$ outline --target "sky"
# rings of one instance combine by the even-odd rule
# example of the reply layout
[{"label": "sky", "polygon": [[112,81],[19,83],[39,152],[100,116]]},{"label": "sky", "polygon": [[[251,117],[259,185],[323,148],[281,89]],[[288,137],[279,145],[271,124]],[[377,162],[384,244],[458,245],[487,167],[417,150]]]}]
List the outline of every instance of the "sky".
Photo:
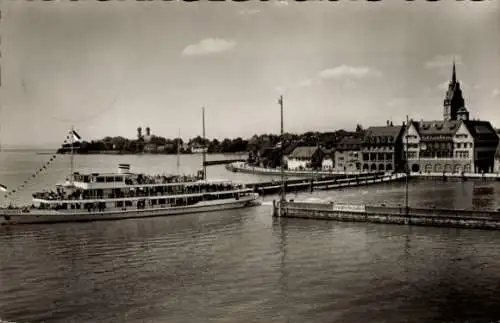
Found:
[{"label": "sky", "polygon": [[353,130],[358,122],[366,127],[386,124],[387,119],[401,125],[406,117],[429,120],[442,120],[442,105],[454,58],[470,117],[489,121],[500,128],[500,6],[498,1],[486,0],[481,2],[442,0],[438,2],[391,0],[377,2],[340,0],[335,2],[321,1],[296,2],[292,1],[198,2],[170,1],[26,1],[2,0],[1,34],[0,141],[2,145],[60,145],[72,124],[85,141],[119,135],[135,139],[137,127],[150,127],[152,134],[174,139],[179,131],[185,140],[202,134],[201,106],[206,110],[206,137],[211,138],[250,138],[253,134],[278,133],[280,129],[279,95],[283,95],[285,131],[298,133],[309,131]]}]

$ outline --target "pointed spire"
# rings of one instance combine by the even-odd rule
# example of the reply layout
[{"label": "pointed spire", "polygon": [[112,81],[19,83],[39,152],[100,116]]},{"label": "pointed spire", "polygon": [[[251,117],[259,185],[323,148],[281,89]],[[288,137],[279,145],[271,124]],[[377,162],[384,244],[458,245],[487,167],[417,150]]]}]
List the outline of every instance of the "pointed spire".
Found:
[{"label": "pointed spire", "polygon": [[455,63],[455,59],[453,59],[453,66],[452,79],[452,83],[456,83],[456,70]]}]

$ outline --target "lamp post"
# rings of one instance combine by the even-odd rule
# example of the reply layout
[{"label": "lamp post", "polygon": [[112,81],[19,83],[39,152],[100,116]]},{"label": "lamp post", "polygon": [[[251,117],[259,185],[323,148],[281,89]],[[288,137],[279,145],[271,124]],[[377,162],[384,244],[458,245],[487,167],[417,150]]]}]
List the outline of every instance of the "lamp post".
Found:
[{"label": "lamp post", "polygon": [[281,135],[280,156],[280,168],[281,182],[281,186],[280,203],[285,201],[285,190],[284,169],[284,138],[284,133],[283,112],[283,96],[281,95],[278,101],[279,106],[280,104],[281,124]]}]

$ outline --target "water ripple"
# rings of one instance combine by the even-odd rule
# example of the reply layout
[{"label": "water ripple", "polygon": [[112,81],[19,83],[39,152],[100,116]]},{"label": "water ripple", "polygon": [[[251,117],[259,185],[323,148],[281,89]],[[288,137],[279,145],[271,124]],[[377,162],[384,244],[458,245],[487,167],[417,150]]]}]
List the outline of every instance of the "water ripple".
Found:
[{"label": "water ripple", "polygon": [[[250,209],[171,217],[108,222],[0,228],[0,314],[1,318],[21,322],[311,322],[484,322],[500,319],[500,259],[498,255],[500,233],[487,231],[415,227],[270,218],[270,207],[265,206]],[[376,192],[372,195],[401,194],[398,186],[384,192]],[[344,190],[349,198],[355,200],[360,193]],[[448,195],[451,188],[446,184],[438,191]],[[329,192],[339,197],[342,192]],[[374,198],[369,194],[361,194],[366,198]]]}]

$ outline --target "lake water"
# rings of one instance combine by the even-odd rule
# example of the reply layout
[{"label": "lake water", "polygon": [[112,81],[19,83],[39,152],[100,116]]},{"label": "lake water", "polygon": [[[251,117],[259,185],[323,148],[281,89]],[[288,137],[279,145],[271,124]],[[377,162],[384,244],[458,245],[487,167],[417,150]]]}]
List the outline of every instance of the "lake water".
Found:
[{"label": "lake water", "polygon": [[[0,227],[0,319],[16,322],[494,322],[500,319],[500,261],[499,253],[500,232],[488,231],[272,218],[270,205],[247,209],[157,218],[104,222]],[[469,182],[416,181],[410,183],[409,205],[424,206],[495,209],[499,207],[500,187],[498,183],[489,183],[495,190],[483,196],[474,193],[474,184]],[[176,172],[176,156],[98,156],[75,156],[76,169],[82,171],[114,171],[119,162],[131,162],[133,171],[156,173]],[[401,182],[374,186],[308,193],[290,194],[296,198],[332,198],[341,202],[403,204],[404,186]],[[0,157],[0,183],[12,188],[25,180],[51,156],[32,153],[2,153]],[[47,172],[31,180],[19,196],[18,201],[29,201],[31,194],[64,179],[69,171],[69,156],[59,156]],[[267,180],[271,177],[229,173],[221,166],[208,167],[208,178],[227,178],[248,182]],[[180,173],[199,170],[200,156],[181,156]],[[207,159],[218,159],[223,156],[211,156]]]}]

